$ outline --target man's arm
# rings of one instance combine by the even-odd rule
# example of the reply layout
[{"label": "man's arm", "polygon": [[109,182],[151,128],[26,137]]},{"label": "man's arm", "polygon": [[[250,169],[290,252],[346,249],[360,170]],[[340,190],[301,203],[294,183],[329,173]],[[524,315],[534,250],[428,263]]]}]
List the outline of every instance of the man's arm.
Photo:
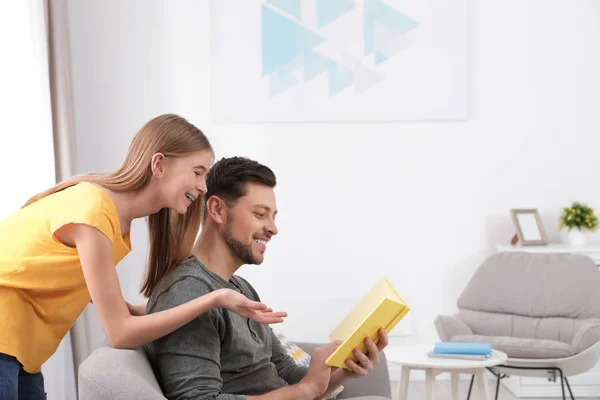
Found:
[{"label": "man's arm", "polygon": [[272,356],[271,360],[276,366],[279,376],[291,385],[298,383],[304,378],[307,372],[307,368],[299,365],[287,354],[280,341],[271,328],[272,348]]},{"label": "man's arm", "polygon": [[[159,339],[154,342],[157,362],[165,394],[168,399],[223,400],[244,400],[245,396],[223,394],[220,370],[221,333],[223,329],[223,322],[220,309],[211,309],[174,332]],[[159,294],[156,300],[156,304],[149,309],[150,313],[160,311],[174,307],[206,294],[211,291],[204,283],[194,278],[185,278],[173,284],[167,292]]]},{"label": "man's arm", "polygon": [[313,352],[310,363],[305,376],[298,384],[282,388],[266,394],[258,396],[247,396],[247,400],[312,400],[323,397],[323,393],[327,390],[330,380],[332,368],[326,365],[325,361],[337,348],[341,342],[332,342],[323,346],[319,347]]},{"label": "man's arm", "polygon": [[[279,389],[263,395],[250,396],[227,394],[222,392],[223,383],[220,370],[221,336],[224,331],[224,321],[218,309],[210,310],[174,332],[159,339],[154,342],[158,368],[166,397],[170,399],[182,400],[186,399],[207,400],[313,400],[326,390],[331,368],[325,366],[324,361],[335,349],[330,345],[319,349],[321,356],[313,357],[317,365],[313,367],[312,375],[297,384]],[[159,295],[154,306],[149,309],[150,313],[174,307],[211,291],[203,282],[192,278],[187,278],[173,284],[168,291]]]}]

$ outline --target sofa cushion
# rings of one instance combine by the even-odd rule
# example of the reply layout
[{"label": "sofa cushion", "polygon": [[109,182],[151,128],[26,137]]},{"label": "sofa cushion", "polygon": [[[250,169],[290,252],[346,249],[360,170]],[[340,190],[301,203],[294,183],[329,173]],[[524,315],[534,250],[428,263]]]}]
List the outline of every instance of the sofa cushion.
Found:
[{"label": "sofa cushion", "polygon": [[[298,346],[293,342],[288,339],[281,333],[273,330],[274,334],[279,340],[282,346],[286,352],[297,364],[301,366],[308,367],[310,363],[311,357],[308,353]],[[327,399],[335,399],[344,389],[344,387],[340,385],[337,389],[328,396]]]},{"label": "sofa cushion", "polygon": [[479,342],[490,343],[492,348],[506,353],[509,357],[518,358],[562,358],[571,356],[575,354],[575,349],[569,344],[562,342],[550,340],[499,336],[465,335],[456,335],[450,339],[455,342]]}]

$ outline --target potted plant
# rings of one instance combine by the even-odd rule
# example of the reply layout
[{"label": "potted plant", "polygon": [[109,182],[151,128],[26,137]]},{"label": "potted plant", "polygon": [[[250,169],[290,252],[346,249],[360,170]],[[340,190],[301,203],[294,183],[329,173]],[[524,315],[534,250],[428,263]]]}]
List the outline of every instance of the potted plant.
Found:
[{"label": "potted plant", "polygon": [[569,243],[573,246],[581,247],[587,245],[587,237],[586,233],[592,231],[596,231],[598,226],[598,219],[595,215],[594,209],[579,202],[575,202],[569,207],[564,207],[562,214],[560,217],[560,224],[559,229],[567,228],[568,232],[567,236]]}]

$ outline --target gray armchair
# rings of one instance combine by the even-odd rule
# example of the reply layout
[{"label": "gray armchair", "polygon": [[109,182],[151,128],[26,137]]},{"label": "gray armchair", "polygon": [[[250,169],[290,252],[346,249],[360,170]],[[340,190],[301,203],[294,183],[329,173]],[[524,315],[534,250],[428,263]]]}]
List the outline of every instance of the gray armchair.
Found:
[{"label": "gray armchair", "polygon": [[[119,350],[106,346],[94,351],[79,367],[78,380],[79,400],[165,400],[165,399],[145,351],[141,348],[134,350]],[[389,377],[385,356],[382,352],[380,361],[374,369],[368,376],[352,380],[344,383],[345,389],[337,398],[342,399],[367,400],[391,400],[391,391]],[[311,355],[314,348],[314,344],[297,344]]]},{"label": "gray armchair", "polygon": [[502,378],[512,375],[523,376],[559,378],[565,399],[565,385],[574,399],[567,377],[588,371],[600,361],[600,271],[588,256],[564,254],[539,254],[523,252],[508,252],[491,255],[476,271],[457,301],[459,312],[453,315],[439,315],[434,322],[441,341],[470,342],[488,342],[495,349],[505,352],[509,357],[505,366],[490,369],[498,379],[496,391]]}]

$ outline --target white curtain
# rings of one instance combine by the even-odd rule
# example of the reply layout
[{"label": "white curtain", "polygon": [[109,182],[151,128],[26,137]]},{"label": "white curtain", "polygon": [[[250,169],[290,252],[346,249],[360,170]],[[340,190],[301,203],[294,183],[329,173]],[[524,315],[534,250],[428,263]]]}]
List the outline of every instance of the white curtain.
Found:
[{"label": "white curtain", "polygon": [[[49,0],[48,5],[49,34],[48,38],[49,50],[49,64],[53,122],[53,133],[55,153],[56,177],[58,182],[73,176],[74,166],[75,136],[73,112],[71,61],[67,8],[67,0]],[[73,375],[74,391],[77,392],[77,376],[78,366],[90,353],[89,341],[87,337],[86,310],[80,317],[79,317],[63,342],[64,350],[60,352],[64,360],[64,373]]]},{"label": "white curtain", "polygon": [[[60,48],[64,33],[60,29],[56,32],[54,45],[50,42],[49,13],[61,7],[62,0],[52,0],[50,5],[44,0],[0,0],[0,152],[0,168],[3,172],[0,184],[2,195],[0,199],[0,219],[4,218],[19,208],[31,195],[52,185],[70,171],[69,150],[70,143],[59,136],[55,142],[55,133],[72,132],[69,115],[70,97],[70,76],[65,65],[70,57],[64,58],[64,52],[68,53],[68,47]],[[69,400],[77,398],[73,353],[71,347],[71,335],[67,335],[56,352],[42,368],[49,400]],[[66,18],[60,22],[66,28]],[[53,109],[52,100],[58,106]]]},{"label": "white curtain", "polygon": [[55,181],[54,160],[49,85],[47,39],[45,12],[45,3],[41,0],[4,1],[0,2],[0,146],[1,154],[0,161],[2,168],[0,206],[0,219],[18,209],[36,191],[52,185]]}]

